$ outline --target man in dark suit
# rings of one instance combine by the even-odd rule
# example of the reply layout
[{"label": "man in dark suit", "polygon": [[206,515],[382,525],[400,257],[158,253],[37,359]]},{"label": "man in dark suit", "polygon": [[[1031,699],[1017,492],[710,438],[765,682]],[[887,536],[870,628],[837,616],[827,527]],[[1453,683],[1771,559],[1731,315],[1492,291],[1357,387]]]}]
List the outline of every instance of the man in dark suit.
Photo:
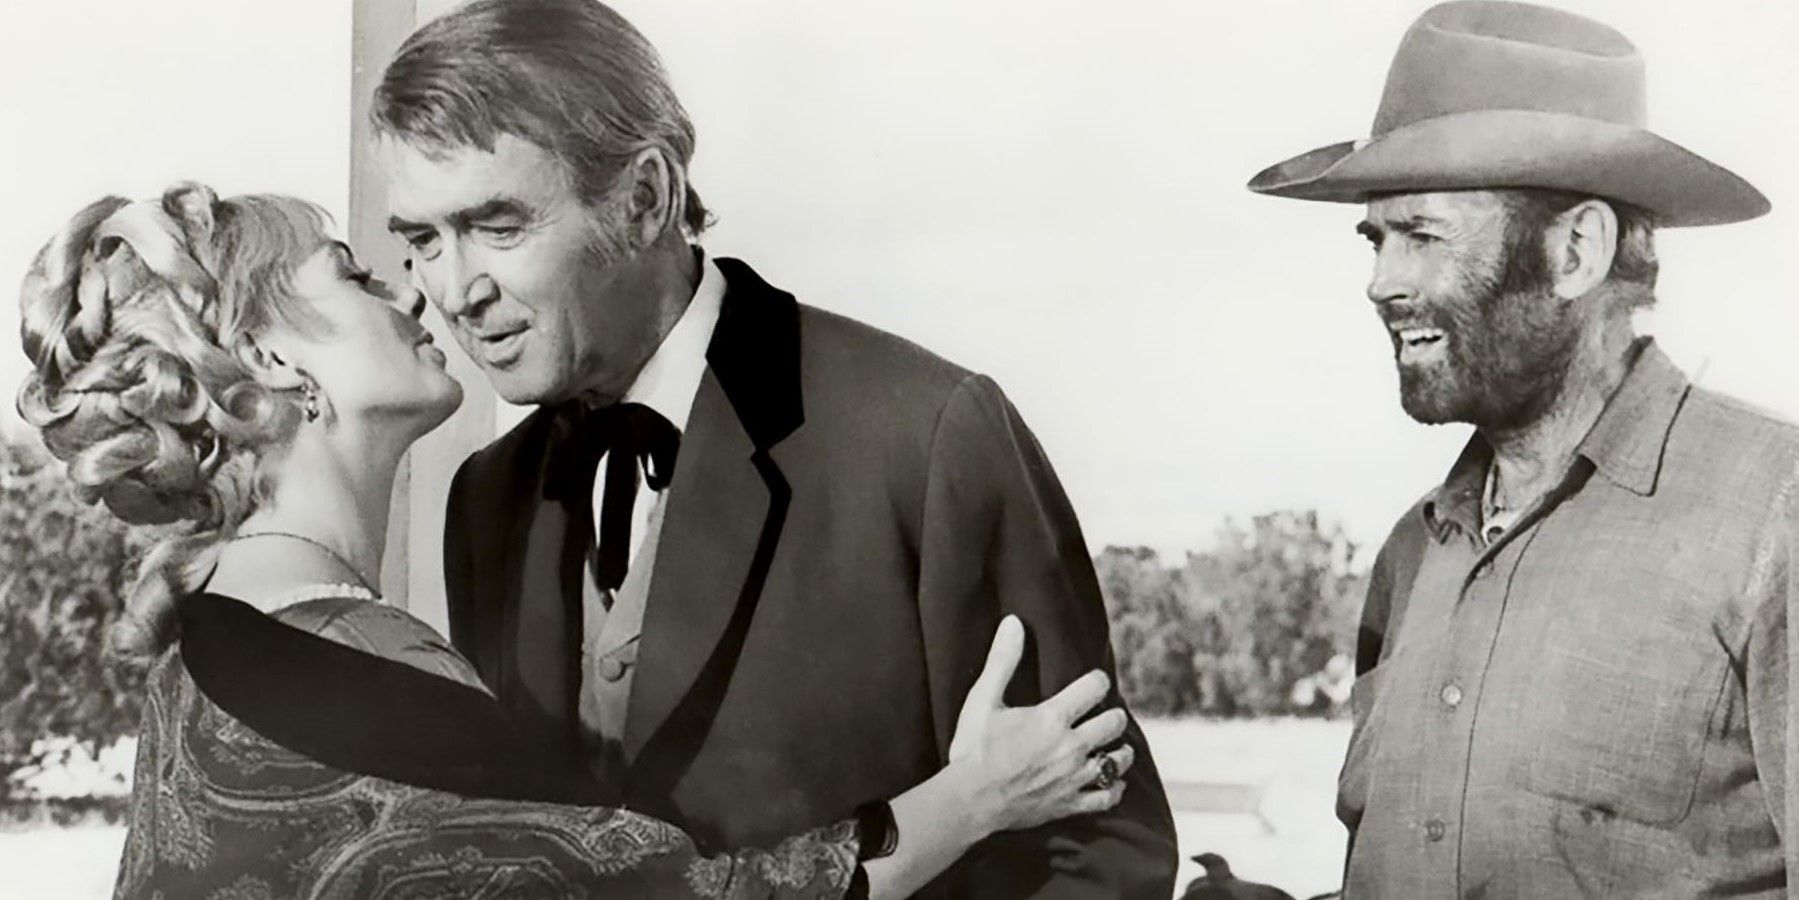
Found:
[{"label": "man in dark suit", "polygon": [[[1008,699],[1035,703],[1089,669],[1113,670],[1102,600],[1074,514],[1040,447],[996,385],[888,334],[800,304],[736,259],[712,259],[692,243],[707,218],[686,174],[694,133],[650,46],[628,23],[594,0],[482,0],[430,23],[409,39],[386,71],[373,108],[390,182],[391,229],[410,243],[412,272],[503,398],[540,409],[463,465],[452,486],[445,547],[452,638],[505,703],[578,761],[623,778],[628,804],[677,822],[710,847],[756,844],[841,817],[860,803],[898,793],[942,766],[959,707],[1002,615],[1019,613],[1033,642]],[[987,841],[934,887],[943,896],[1170,897],[1176,864],[1170,811],[1136,724],[1126,733],[1138,756],[1117,809]]]}]

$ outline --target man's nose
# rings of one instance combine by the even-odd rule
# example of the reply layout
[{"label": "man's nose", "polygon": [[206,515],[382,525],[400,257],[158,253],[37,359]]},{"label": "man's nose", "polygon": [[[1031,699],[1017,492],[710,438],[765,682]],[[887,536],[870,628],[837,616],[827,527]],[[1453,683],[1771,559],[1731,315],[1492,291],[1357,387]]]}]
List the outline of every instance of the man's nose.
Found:
[{"label": "man's nose", "polygon": [[454,318],[469,315],[484,305],[498,299],[499,292],[496,282],[477,265],[472,257],[458,249],[446,249],[444,256],[446,285],[439,303],[446,318]]},{"label": "man's nose", "polygon": [[1378,306],[1413,297],[1416,292],[1414,274],[1404,255],[1388,246],[1384,246],[1376,252],[1373,272],[1366,288],[1366,297]]}]

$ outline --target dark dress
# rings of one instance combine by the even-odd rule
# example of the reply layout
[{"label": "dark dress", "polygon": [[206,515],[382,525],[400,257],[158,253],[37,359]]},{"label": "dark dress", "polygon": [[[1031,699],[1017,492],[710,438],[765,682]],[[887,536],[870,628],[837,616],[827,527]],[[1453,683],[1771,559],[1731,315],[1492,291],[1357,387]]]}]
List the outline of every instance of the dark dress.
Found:
[{"label": "dark dress", "polygon": [[[269,616],[233,598],[200,593],[183,600],[181,641],[161,658],[149,675],[126,846],[114,897],[201,900],[493,898],[832,898],[845,896],[856,869],[856,829],[852,820],[789,838],[772,848],[705,856],[673,825],[606,803],[618,790],[585,773],[560,770],[518,737],[470,668],[423,623],[398,610],[359,600],[329,599],[296,604]],[[574,796],[592,805],[548,802]]]}]

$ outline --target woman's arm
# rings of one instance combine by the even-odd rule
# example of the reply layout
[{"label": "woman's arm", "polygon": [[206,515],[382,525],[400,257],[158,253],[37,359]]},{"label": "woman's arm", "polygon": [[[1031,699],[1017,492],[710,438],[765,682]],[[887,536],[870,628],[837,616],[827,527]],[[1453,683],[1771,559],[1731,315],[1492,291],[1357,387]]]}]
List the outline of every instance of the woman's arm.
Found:
[{"label": "woman's arm", "polygon": [[[950,749],[951,763],[933,777],[894,799],[891,805],[896,840],[891,853],[864,862],[870,900],[909,897],[947,869],[980,840],[999,831],[1029,828],[1052,820],[1109,810],[1120,802],[1125,787],[1121,776],[1135,760],[1128,743],[1107,754],[1100,751],[1123,735],[1128,719],[1123,711],[1115,708],[1081,721],[1106,695],[1110,684],[1102,672],[1090,672],[1047,701],[1032,707],[1006,709],[1002,697],[1023,652],[1024,631],[1016,616],[1007,616],[1000,624],[982,672],[964,701]],[[1098,787],[1108,757],[1112,767]]]},{"label": "woman's arm", "polygon": [[[188,818],[220,818],[217,876],[234,871],[230,858],[266,873],[271,862],[308,882],[345,888],[348,896],[366,896],[387,873],[410,871],[407,879],[451,895],[503,872],[540,873],[557,883],[630,896],[729,898],[835,898],[867,892],[882,900],[912,895],[988,834],[1112,807],[1123,793],[1116,777],[1133,762],[1127,747],[1113,752],[1111,786],[1089,789],[1103,768],[1097,751],[1124,731],[1125,714],[1115,709],[1079,722],[1107,693],[1106,677],[1094,672],[1038,706],[1006,709],[1001,698],[1022,653],[1023,629],[1015,618],[1002,622],[983,671],[965,701],[944,770],[891,801],[894,827],[881,835],[849,820],[791,838],[774,847],[704,856],[676,826],[626,810],[519,799],[491,799],[373,776],[345,780],[360,768],[304,755],[304,748],[278,746],[269,735],[307,733],[277,726],[288,717],[295,728],[370,704],[369,689],[380,694],[381,721],[411,707],[440,707],[444,699],[409,704],[408,684],[423,698],[436,678],[397,675],[391,664],[298,638],[239,603],[198,604],[184,628],[188,661],[212,659],[203,669],[225,706],[200,717],[269,719],[270,680],[307,682],[264,726],[190,729],[195,704],[212,708],[210,691],[162,707],[172,715],[159,747],[188,746],[169,760],[282,759],[281,767],[207,767],[186,777],[220,790],[163,792],[141,784],[134,805],[178,803]],[[399,647],[458,660],[401,612],[320,606],[311,617],[296,607],[282,617],[303,628],[391,659]],[[264,794],[272,823],[331,816],[336,803],[353,801],[364,823],[347,834],[262,834],[205,805],[213,795],[255,799]],[[292,794],[294,778],[333,789]],[[366,738],[381,730],[366,716],[356,728]],[[406,658],[407,668],[436,671],[430,660]],[[401,743],[424,732],[403,730],[388,736]],[[249,682],[254,691],[223,690]],[[284,867],[268,855],[291,857]]]}]

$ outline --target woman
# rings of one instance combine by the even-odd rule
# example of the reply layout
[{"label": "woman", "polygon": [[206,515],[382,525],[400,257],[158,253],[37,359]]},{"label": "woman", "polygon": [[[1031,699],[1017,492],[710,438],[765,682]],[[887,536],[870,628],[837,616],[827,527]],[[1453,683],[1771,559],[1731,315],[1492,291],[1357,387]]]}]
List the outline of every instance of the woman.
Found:
[{"label": "woman", "polygon": [[34,365],[19,402],[86,500],[103,502],[124,521],[176,528],[149,557],[111,637],[116,653],[153,661],[118,897],[901,897],[915,892],[985,835],[1115,806],[1131,749],[1101,752],[1126,726],[1121,709],[1086,717],[1108,689],[1103,673],[1092,673],[1036,708],[1004,709],[999,699],[1022,650],[1022,627],[1008,618],[962,713],[946,768],[895,799],[844,811],[844,821],[765,848],[705,856],[674,826],[608,804],[618,786],[593,773],[560,771],[515,731],[466,663],[426,626],[376,596],[391,489],[402,453],[456,409],[462,394],[417,318],[423,299],[373,280],[325,230],[322,213],[295,199],[251,196],[221,201],[204,186],[177,185],[158,202],[101,201],[81,211],[39,254],[21,292],[25,349]]}]

